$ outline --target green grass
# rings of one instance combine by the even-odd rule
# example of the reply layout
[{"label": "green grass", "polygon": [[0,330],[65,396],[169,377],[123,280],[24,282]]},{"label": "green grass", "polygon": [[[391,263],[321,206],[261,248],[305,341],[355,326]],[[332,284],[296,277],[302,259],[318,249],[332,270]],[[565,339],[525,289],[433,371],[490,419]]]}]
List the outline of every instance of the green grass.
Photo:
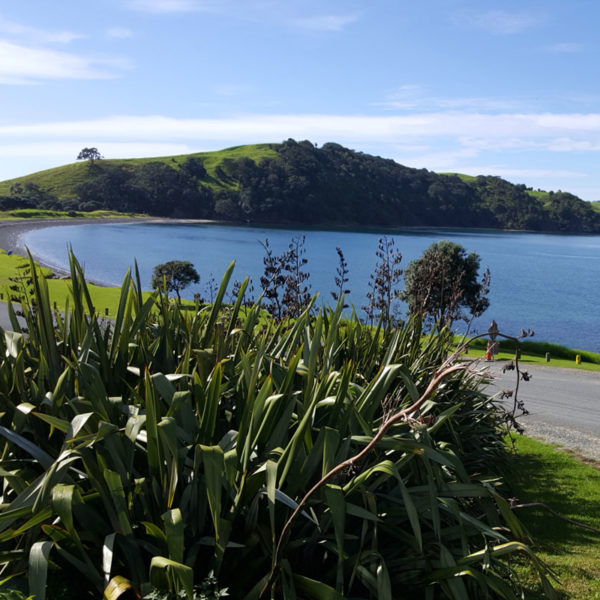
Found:
[{"label": "green grass", "polygon": [[[561,345],[547,342],[524,340],[519,343],[521,354],[520,363],[569,368],[591,371],[600,371],[600,354],[578,349],[571,349]],[[510,360],[514,358],[515,352],[515,346],[514,342],[504,340],[499,343],[500,352],[495,356],[496,360]],[[486,348],[487,340],[480,338],[471,342],[468,355],[472,357],[484,357]],[[576,358],[578,354],[581,358],[582,363],[576,364]],[[550,362],[546,361],[545,356],[548,352],[550,356]]]},{"label": "green grass", "polygon": [[535,190],[527,190],[527,193],[531,196],[539,200],[544,201],[548,199],[549,197],[549,193],[545,191]]},{"label": "green grass", "polygon": [[32,219],[59,218],[65,219],[76,218],[121,218],[128,217],[132,218],[145,216],[132,213],[124,213],[107,210],[100,210],[88,212],[78,211],[64,211],[40,209],[15,209],[7,211],[0,211],[0,220]]},{"label": "green grass", "polygon": [[596,212],[600,212],[600,201],[593,201],[590,203],[592,207]]},{"label": "green grass", "polygon": [[[460,173],[452,172],[446,172],[444,173],[438,173],[441,175],[455,176],[459,177],[462,181],[466,183],[470,183],[476,180],[478,176],[472,176]],[[529,190],[529,189],[525,191],[531,196],[539,200],[544,201],[548,199],[549,193],[545,191],[537,190]],[[600,212],[600,206],[593,208]],[[600,202],[597,203],[600,205]]]},{"label": "green grass", "polygon": [[462,180],[463,182],[468,183],[475,181],[477,178],[477,176],[472,176],[464,174],[453,172],[446,172],[442,173],[438,173],[441,175],[451,176],[455,176]]},{"label": "green grass", "polygon": [[[15,255],[7,255],[5,251],[0,250],[0,301],[6,301],[11,294],[9,286],[15,283],[10,278],[21,277],[29,264],[28,259]],[[120,293],[120,288],[100,286],[89,284],[88,287],[95,306],[99,315],[112,317],[116,315]],[[64,311],[66,307],[66,300],[69,296],[71,283],[69,279],[51,278],[47,280],[52,306],[59,310]],[[42,273],[46,276],[50,276],[52,272],[46,268],[41,268]],[[151,292],[146,292],[145,297],[149,296]]]},{"label": "green grass", "polygon": [[[513,463],[513,474],[510,478],[511,494],[522,504],[538,502],[546,504],[565,517],[579,521],[596,528],[600,528],[600,474],[597,469],[576,459],[572,456],[551,446],[526,437],[518,437],[515,442],[517,451]],[[535,542],[533,548],[537,555],[553,569],[560,582],[559,588],[565,598],[572,600],[589,600],[600,599],[600,533],[595,533],[562,520],[542,508],[525,508],[517,510],[517,515],[526,525]],[[544,597],[533,574],[523,568],[519,568],[519,572],[526,581],[530,592],[525,598],[540,599]]]},{"label": "green grass", "polygon": [[[220,179],[216,173],[217,166],[225,159],[235,159],[246,157],[256,161],[269,157],[276,158],[277,154],[272,144],[256,144],[250,145],[237,146],[213,152],[203,152],[183,155],[130,159],[104,159],[99,163],[114,166],[138,166],[151,162],[163,162],[173,167],[177,167],[191,157],[203,159],[208,176],[202,183],[214,188],[230,187],[229,183]],[[32,183],[62,199],[75,197],[74,188],[88,179],[90,175],[89,168],[87,161],[82,161],[38,172],[29,175],[0,182],[0,196],[9,194],[10,186],[15,183]]]}]

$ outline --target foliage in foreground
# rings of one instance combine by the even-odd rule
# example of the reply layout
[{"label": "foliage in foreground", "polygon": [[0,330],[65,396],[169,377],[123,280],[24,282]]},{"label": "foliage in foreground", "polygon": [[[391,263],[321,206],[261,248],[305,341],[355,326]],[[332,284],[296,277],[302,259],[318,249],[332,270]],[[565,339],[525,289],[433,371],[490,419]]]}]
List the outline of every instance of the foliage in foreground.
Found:
[{"label": "foliage in foreground", "polygon": [[[144,300],[138,274],[125,276],[117,318],[107,323],[97,317],[79,263],[71,256],[72,301],[65,313],[52,314],[45,279],[33,276],[35,309],[25,310],[28,333],[26,337],[9,305],[14,330],[0,338],[0,468],[3,476],[0,512],[0,559],[6,574],[28,572],[29,592],[44,600],[47,582],[56,576],[70,580],[74,597],[128,598],[132,593],[152,594],[152,588],[193,598],[194,586],[212,576],[234,598],[336,599],[341,598],[518,598],[519,584],[506,557],[521,553],[531,561],[549,591],[544,569],[525,543],[525,531],[497,490],[499,462],[503,459],[501,406],[478,391],[479,379],[462,369],[451,369],[443,379],[439,374],[452,336],[446,332],[423,339],[417,320],[400,329],[364,326],[355,318],[342,322],[343,304],[312,317],[309,310],[290,323],[261,322],[259,305],[242,310],[245,281],[233,307],[221,304],[234,265],[227,270],[214,304],[191,314],[159,291]],[[327,480],[327,474],[365,448],[383,428],[386,432],[370,453]],[[421,398],[421,408],[400,421],[396,417]],[[426,389],[437,376],[441,384]]]}]

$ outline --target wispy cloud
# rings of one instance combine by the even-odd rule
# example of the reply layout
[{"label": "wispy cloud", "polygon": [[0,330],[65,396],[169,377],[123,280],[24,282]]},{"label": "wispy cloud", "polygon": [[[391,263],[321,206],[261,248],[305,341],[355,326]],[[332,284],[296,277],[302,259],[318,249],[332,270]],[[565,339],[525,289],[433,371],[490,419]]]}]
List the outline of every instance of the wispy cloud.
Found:
[{"label": "wispy cloud", "polygon": [[532,169],[512,168],[505,165],[480,165],[475,167],[465,167],[465,173],[493,175],[511,180],[526,181],[540,178],[557,180],[572,179],[577,179],[586,177],[585,173],[580,171],[564,169]]},{"label": "wispy cloud", "polygon": [[121,27],[114,27],[107,30],[106,33],[107,37],[118,39],[128,39],[133,37],[133,33],[130,29]]},{"label": "wispy cloud", "polygon": [[544,47],[544,50],[551,53],[559,53],[566,54],[579,53],[584,51],[584,45],[580,43],[575,43],[563,42],[549,45]]},{"label": "wispy cloud", "polygon": [[346,26],[355,22],[359,19],[359,15],[355,13],[351,14],[341,15],[321,15],[309,17],[298,18],[292,21],[292,24],[297,27],[302,29],[314,31],[322,31],[337,32],[343,30]]},{"label": "wispy cloud", "polygon": [[513,98],[465,97],[445,97],[429,95],[422,86],[414,84],[407,84],[399,87],[382,101],[374,102],[373,105],[389,110],[407,110],[432,111],[445,110],[489,112],[497,112],[514,111],[524,107],[521,102]]},{"label": "wispy cloud", "polygon": [[393,142],[403,138],[408,144],[413,139],[449,137],[461,143],[476,146],[503,144],[524,148],[529,144],[549,145],[560,139],[596,142],[600,137],[600,113],[578,114],[524,113],[483,114],[479,113],[438,112],[407,115],[382,116],[317,114],[253,114],[222,118],[181,119],[162,116],[117,116],[85,121],[54,122],[0,126],[0,136],[50,136],[60,138],[83,135],[90,138],[176,140],[210,139],[215,140],[248,139],[284,139],[288,137],[311,137],[330,140],[378,141]]},{"label": "wispy cloud", "polygon": [[128,0],[126,4],[130,9],[146,12],[159,14],[172,13],[185,13],[217,10],[219,5],[216,1],[200,0]]},{"label": "wispy cloud", "polygon": [[17,85],[40,83],[47,80],[70,79],[106,79],[116,77],[118,72],[131,66],[126,61],[119,59],[85,57],[71,53],[43,48],[30,47],[20,44],[0,40],[0,84]]},{"label": "wispy cloud", "polygon": [[[53,156],[61,158],[66,162],[73,162],[82,147],[92,146],[97,142],[93,139],[84,139],[80,141],[53,141],[29,143],[18,143],[0,144],[0,158],[31,158]],[[105,142],[100,149],[106,158],[133,158],[140,157],[174,155],[192,152],[192,148],[186,144],[130,142]],[[55,157],[54,165],[57,159]]]},{"label": "wispy cloud", "polygon": [[492,10],[483,12],[475,12],[465,11],[455,18],[456,22],[469,27],[483,30],[495,35],[512,35],[521,33],[529,29],[539,26],[544,22],[545,18],[541,15],[523,11],[510,12],[503,10]]},{"label": "wispy cloud", "polygon": [[68,44],[72,41],[86,37],[82,34],[68,31],[45,31],[4,19],[0,17],[0,34],[23,41],[38,44]]}]

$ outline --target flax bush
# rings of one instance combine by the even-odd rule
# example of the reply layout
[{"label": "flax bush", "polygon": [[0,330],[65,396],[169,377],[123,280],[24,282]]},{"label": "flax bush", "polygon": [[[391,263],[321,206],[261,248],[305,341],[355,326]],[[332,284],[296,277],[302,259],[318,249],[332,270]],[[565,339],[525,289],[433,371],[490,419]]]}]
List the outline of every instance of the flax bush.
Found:
[{"label": "flax bush", "polygon": [[[234,265],[227,269],[213,305],[186,311],[159,290],[144,302],[137,271],[124,277],[117,317],[110,323],[99,318],[88,293],[81,267],[71,256],[71,298],[64,314],[51,311],[45,280],[34,273],[32,301],[24,303],[25,332],[10,306],[14,329],[0,334],[0,468],[3,476],[0,512],[0,560],[6,573],[27,573],[30,593],[44,600],[48,581],[56,574],[72,583],[74,597],[131,598],[154,592],[194,597],[194,587],[210,577],[233,598],[335,599],[340,598],[518,598],[520,593],[508,558],[515,553],[529,558],[547,584],[545,571],[527,546],[526,532],[498,490],[498,461],[502,459],[501,407],[481,392],[479,378],[464,370],[452,370],[415,413],[395,423],[364,458],[317,485],[330,470],[361,451],[390,419],[421,396],[446,360],[451,335],[422,336],[418,320],[397,329],[365,326],[354,315],[343,319],[343,297],[334,310],[306,311],[294,320],[277,323],[256,306],[243,307],[244,281],[233,307],[222,304]],[[290,522],[290,515],[302,500],[302,511]]]}]

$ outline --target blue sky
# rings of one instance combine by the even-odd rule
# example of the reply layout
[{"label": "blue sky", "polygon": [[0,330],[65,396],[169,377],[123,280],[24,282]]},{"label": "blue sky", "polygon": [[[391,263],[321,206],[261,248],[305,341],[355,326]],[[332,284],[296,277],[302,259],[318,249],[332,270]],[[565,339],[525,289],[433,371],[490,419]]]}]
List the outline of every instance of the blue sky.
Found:
[{"label": "blue sky", "polygon": [[0,4],[0,180],[72,162],[83,146],[96,146],[106,158],[157,156],[219,149],[238,144],[281,141],[290,137],[322,144],[331,141],[415,167],[472,174],[494,174],[535,188],[572,191],[587,200],[600,200],[600,35],[600,3],[596,0],[418,0],[101,0],[91,1],[3,0]]}]

